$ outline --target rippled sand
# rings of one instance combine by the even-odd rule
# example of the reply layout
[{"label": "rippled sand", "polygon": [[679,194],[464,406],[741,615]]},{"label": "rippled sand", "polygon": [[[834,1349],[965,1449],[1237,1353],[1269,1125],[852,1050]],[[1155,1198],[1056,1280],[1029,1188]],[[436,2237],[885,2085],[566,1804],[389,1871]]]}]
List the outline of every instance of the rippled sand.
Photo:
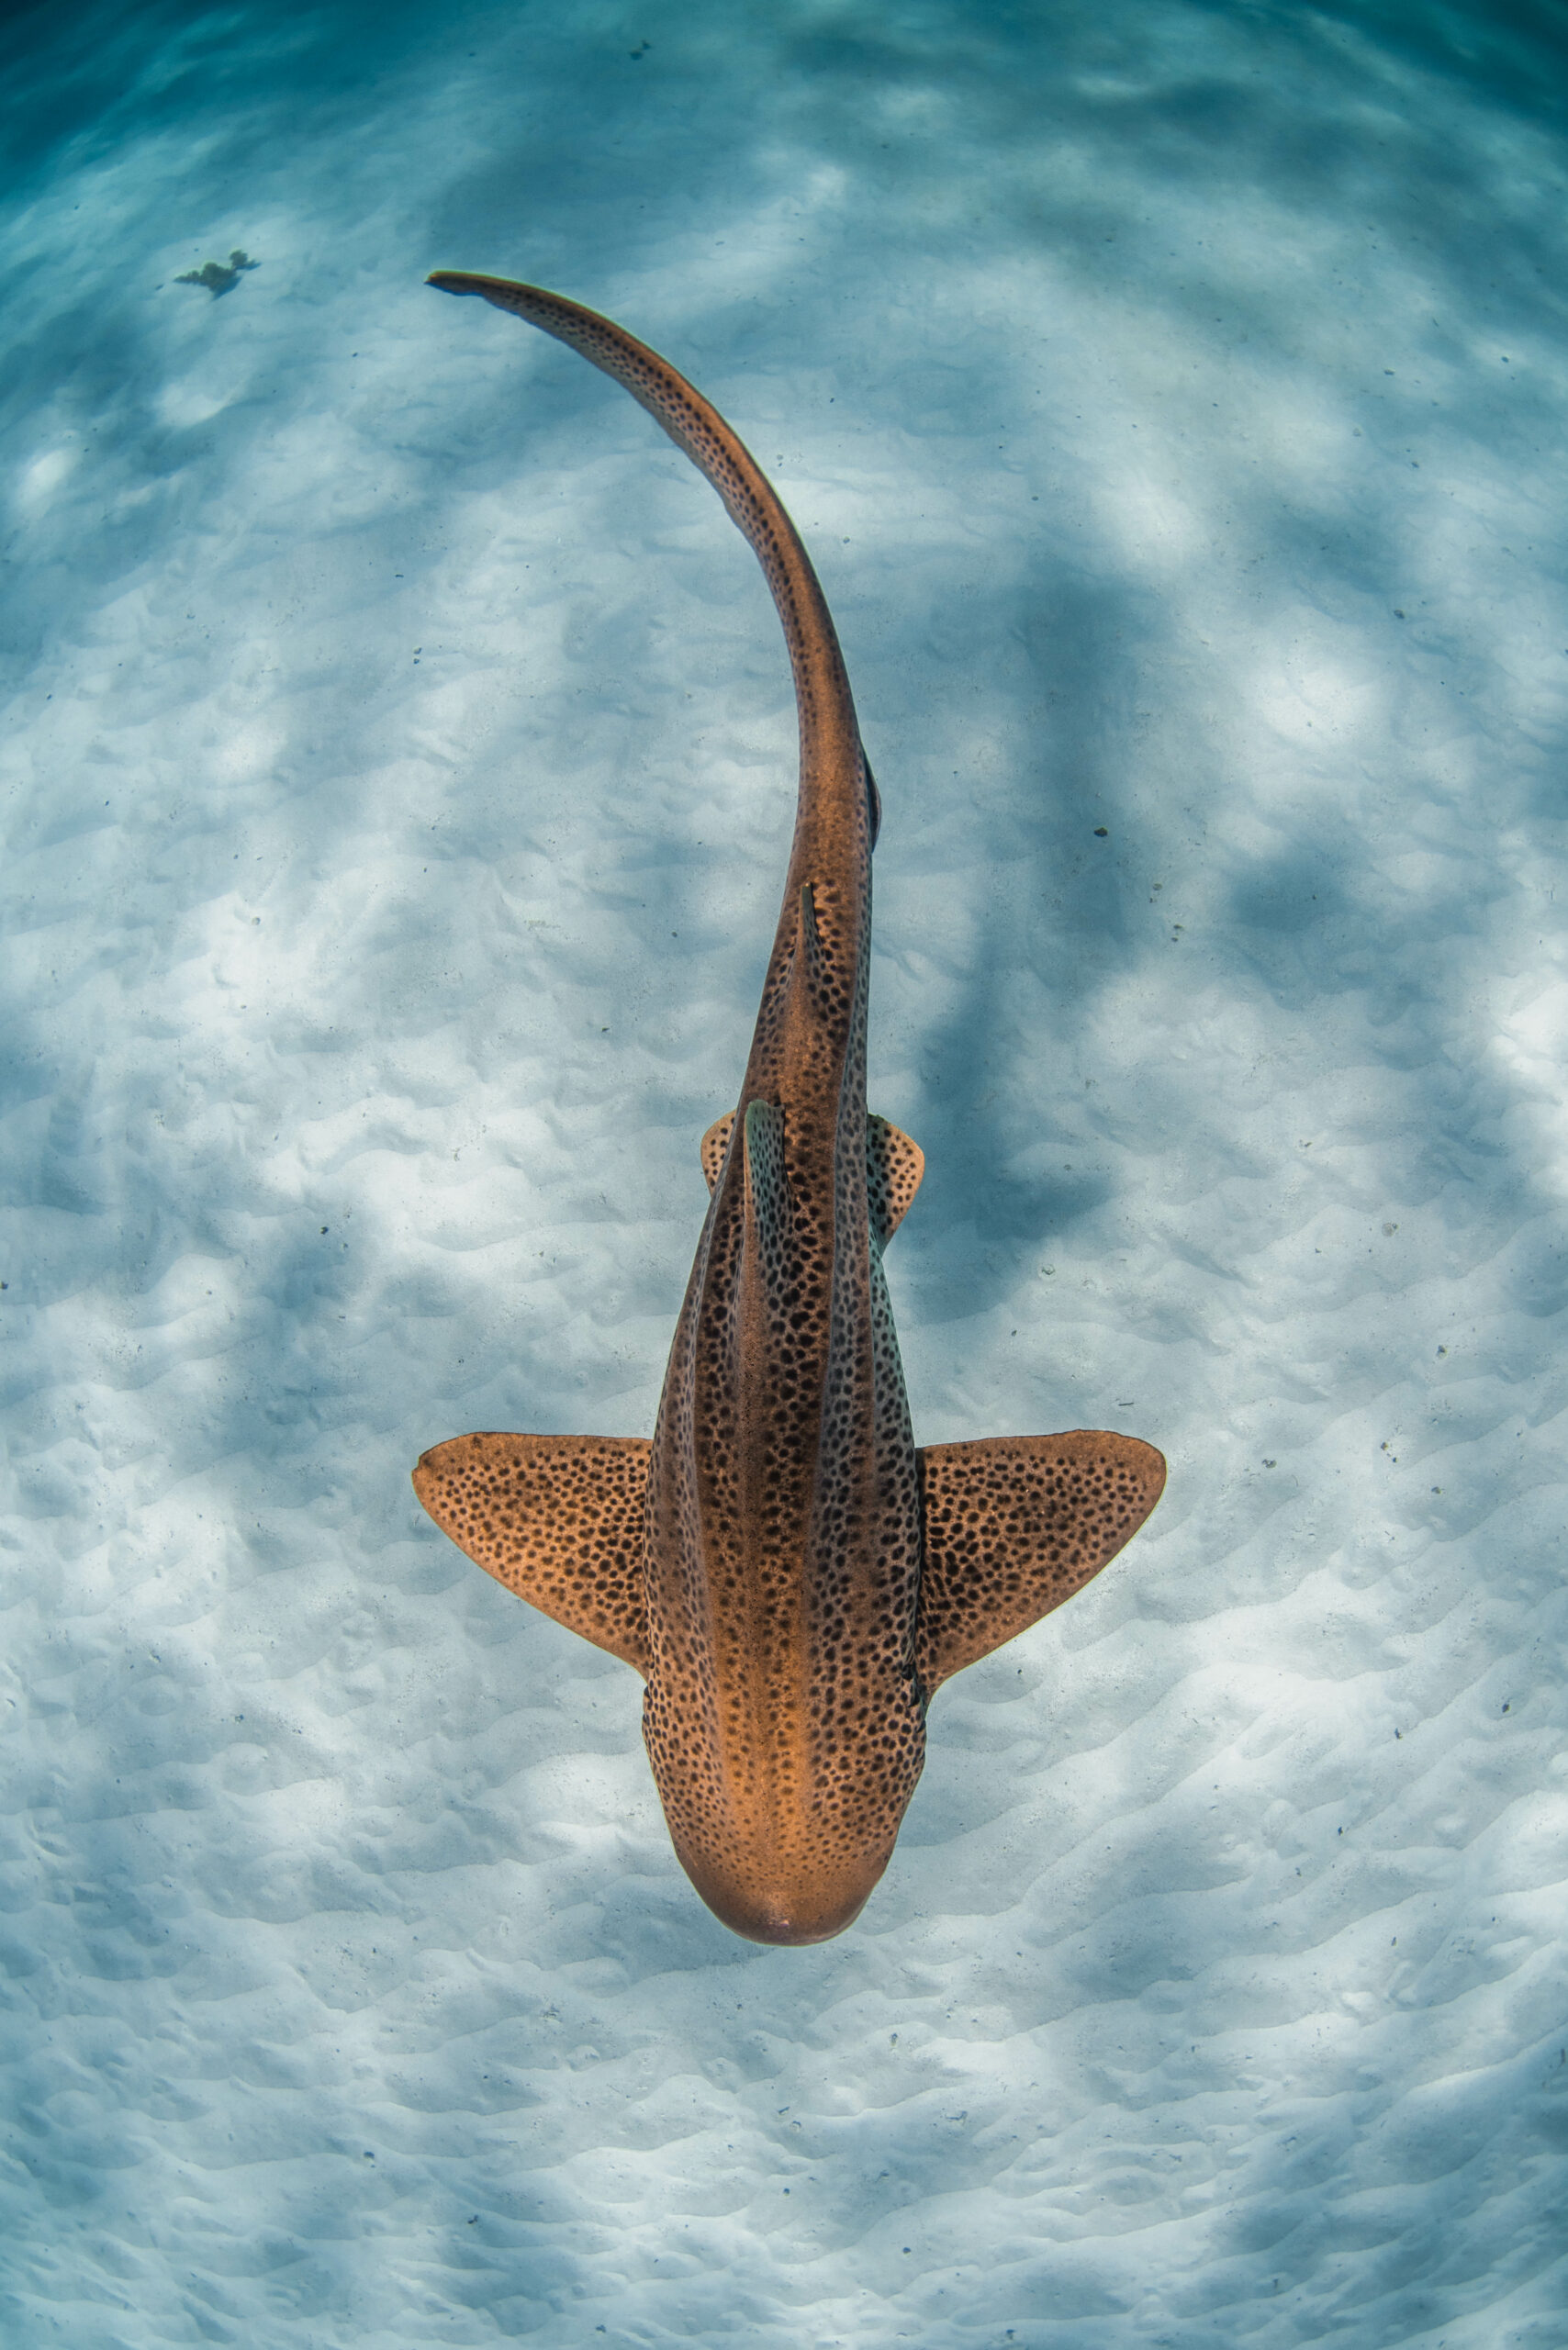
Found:
[{"label": "rippled sand", "polygon": [[[760,2344],[792,2350],[1567,2344],[1563,1350],[1568,957],[1564,950],[1563,48],[1475,11],[741,6],[643,10],[106,12],[22,20],[8,60],[0,767],[6,1471],[0,1521],[0,2330],[8,2346]],[[734,1102],[792,822],[794,717],[767,591],[714,498],[636,408],[562,351],[419,283],[442,263],[539,278],[613,312],[695,377],[779,480],[835,609],[882,792],[871,1100],[924,1146],[930,1174],[889,1261],[920,1438],[1112,1424],[1161,1446],[1171,1481],[1150,1528],[1083,1597],[936,1698],[929,1763],[890,1873],[855,1930],[816,1951],[760,1951],[709,1917],[674,1862],[640,1747],[635,1677],[509,1598],[423,1520],[407,1474],[424,1446],[470,1427],[646,1434],[703,1203],[697,1136]],[[180,281],[237,251],[256,263],[218,292]]]}]

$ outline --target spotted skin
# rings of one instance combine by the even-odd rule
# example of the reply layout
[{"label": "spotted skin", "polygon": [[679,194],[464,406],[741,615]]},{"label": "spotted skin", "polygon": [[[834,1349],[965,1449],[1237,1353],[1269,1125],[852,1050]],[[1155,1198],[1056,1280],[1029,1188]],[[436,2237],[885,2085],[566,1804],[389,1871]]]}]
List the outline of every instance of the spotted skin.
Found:
[{"label": "spotted skin", "polygon": [[674,1338],[653,1442],[475,1434],[434,1447],[413,1472],[420,1502],[468,1555],[521,1595],[644,1673],[645,1742],[677,1853],[703,1898],[734,1931],[766,1942],[809,1943],[838,1932],[856,1917],[885,1867],[924,1761],[925,1703],[938,1682],[1023,1629],[1095,1573],[1152,1508],[1164,1477],[1160,1456],[1135,1439],[1097,1432],[915,1449],[881,1256],[920,1185],[919,1147],[865,1105],[871,854],[880,812],[833,623],[805,550],[771,487],[724,420],[669,364],[611,322],[555,294],[498,279],[441,272],[430,283],[454,294],[478,295],[566,342],[630,391],[712,484],[760,560],[781,620],[794,673],[801,741],[799,806],[783,900],[736,1111],[715,1123],[700,1143],[710,1203]]},{"label": "spotted skin", "polygon": [[1070,1596],[1114,1556],[1152,1510],[1164,1483],[1164,1463],[1152,1448],[1105,1432],[1082,1430],[1047,1437],[992,1439],[924,1449],[920,1454],[924,1541],[922,1599],[916,1649],[917,1672],[927,1694],[963,1666],[977,1661]]},{"label": "spotted skin", "polygon": [[418,1497],[464,1550],[498,1581],[566,1626],[647,1674],[649,1652],[643,1576],[643,1539],[650,1443],[637,1440],[487,1433],[455,1438],[424,1456],[412,1475]]}]

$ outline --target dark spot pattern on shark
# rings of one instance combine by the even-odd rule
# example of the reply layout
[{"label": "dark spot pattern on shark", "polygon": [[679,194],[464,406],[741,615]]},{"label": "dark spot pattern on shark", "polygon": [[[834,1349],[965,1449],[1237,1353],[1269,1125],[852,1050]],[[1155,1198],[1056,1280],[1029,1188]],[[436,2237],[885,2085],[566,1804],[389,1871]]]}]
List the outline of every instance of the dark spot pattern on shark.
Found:
[{"label": "dark spot pattern on shark", "polygon": [[420,1502],[467,1554],[512,1590],[644,1674],[645,1743],[677,1854],[703,1898],[734,1930],[768,1943],[819,1942],[852,1922],[885,1868],[924,1762],[926,1703],[939,1683],[1027,1628],[1095,1574],[1141,1524],[1162,1490],[1164,1461],[1140,1440],[1101,1430],[915,1449],[881,1257],[920,1187],[919,1147],[865,1105],[872,850],[881,815],[832,619],[808,556],[775,491],[725,421],[666,362],[610,321],[557,295],[506,280],[441,272],[432,285],[488,299],[564,341],[629,390],[706,476],[759,557],[782,622],[794,677],[801,747],[797,818],[784,895],[738,1104],[700,1140],[710,1203],[674,1338],[653,1440],[476,1433],[433,1447],[413,1472]]}]

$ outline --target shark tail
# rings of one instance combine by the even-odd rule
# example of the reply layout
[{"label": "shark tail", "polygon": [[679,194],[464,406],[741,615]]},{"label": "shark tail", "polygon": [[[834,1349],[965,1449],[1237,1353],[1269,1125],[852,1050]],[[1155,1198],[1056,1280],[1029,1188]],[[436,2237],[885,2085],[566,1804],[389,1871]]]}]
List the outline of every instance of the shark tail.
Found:
[{"label": "shark tail", "polygon": [[[794,672],[801,726],[803,773],[811,767],[815,734],[847,734],[858,749],[858,733],[847,677],[831,615],[810,558],[777,493],[742,441],[710,402],[665,359],[608,318],[553,292],[523,283],[465,272],[436,271],[426,281],[440,291],[482,297],[564,342],[628,391],[715,488],[734,523],[756,553],[781,621]],[[880,807],[868,767],[865,768],[868,821],[874,840]]]}]

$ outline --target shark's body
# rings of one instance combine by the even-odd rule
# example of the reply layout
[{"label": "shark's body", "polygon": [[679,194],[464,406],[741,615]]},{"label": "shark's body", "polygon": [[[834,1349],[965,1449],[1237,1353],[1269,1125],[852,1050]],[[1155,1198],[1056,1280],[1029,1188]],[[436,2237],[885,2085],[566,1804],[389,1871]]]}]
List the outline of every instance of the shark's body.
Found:
[{"label": "shark's body", "polygon": [[885,1867],[924,1761],[925,1704],[937,1683],[1031,1624],[1094,1573],[1143,1521],[1164,1483],[1161,1457],[1138,1440],[1094,1431],[916,1449],[880,1258],[919,1183],[924,1159],[908,1137],[867,1112],[865,1087],[871,859],[879,811],[833,622],[806,552],[771,487],[727,424],[672,367],[610,321],[547,291],[493,278],[438,273],[437,287],[482,296],[566,342],[628,388],[702,470],[758,554],[786,631],[801,733],[798,816],[784,899],[737,1110],[702,1138],[711,1202],[676,1333],[653,1441],[481,1434],[455,1438],[423,1455],[413,1478],[424,1507],[469,1555],[517,1592],[644,1674],[644,1739],[678,1855],[706,1902],[735,1931],[769,1943],[816,1942],[850,1923]]}]

